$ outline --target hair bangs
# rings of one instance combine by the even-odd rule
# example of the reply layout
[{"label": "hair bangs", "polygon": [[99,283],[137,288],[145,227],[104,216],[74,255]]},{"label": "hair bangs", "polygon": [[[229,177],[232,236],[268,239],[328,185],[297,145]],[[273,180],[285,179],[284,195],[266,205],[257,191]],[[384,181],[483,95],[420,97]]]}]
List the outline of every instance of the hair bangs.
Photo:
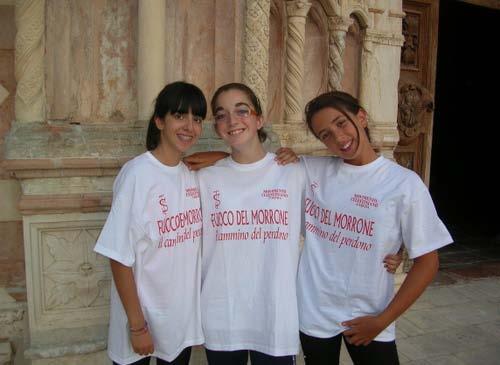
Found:
[{"label": "hair bangs", "polygon": [[173,113],[177,112],[183,114],[191,112],[194,115],[205,119],[207,112],[207,105],[206,100],[203,94],[199,88],[193,87],[193,85],[184,85],[183,90],[179,90],[172,99],[171,103],[169,110]]}]

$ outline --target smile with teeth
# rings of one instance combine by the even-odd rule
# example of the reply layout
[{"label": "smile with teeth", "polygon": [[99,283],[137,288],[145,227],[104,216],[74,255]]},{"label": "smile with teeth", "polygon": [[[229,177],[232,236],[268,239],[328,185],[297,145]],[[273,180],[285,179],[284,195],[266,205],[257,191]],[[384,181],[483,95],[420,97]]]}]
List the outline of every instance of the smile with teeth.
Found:
[{"label": "smile with teeth", "polygon": [[227,132],[227,134],[231,136],[236,135],[237,135],[243,132],[244,130],[242,127],[241,129],[237,129],[230,131]]},{"label": "smile with teeth", "polygon": [[352,140],[348,142],[347,143],[340,147],[341,151],[345,151],[349,149],[352,144]]},{"label": "smile with teeth", "polygon": [[184,142],[188,142],[192,141],[193,137],[193,136],[181,134],[177,134],[178,138],[182,141]]}]

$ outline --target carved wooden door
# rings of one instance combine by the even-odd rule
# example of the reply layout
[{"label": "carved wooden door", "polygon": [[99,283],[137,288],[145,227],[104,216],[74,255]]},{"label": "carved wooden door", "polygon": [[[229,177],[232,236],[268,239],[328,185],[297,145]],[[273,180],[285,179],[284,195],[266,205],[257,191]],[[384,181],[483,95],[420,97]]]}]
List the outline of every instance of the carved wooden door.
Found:
[{"label": "carved wooden door", "polygon": [[394,155],[398,163],[418,173],[427,185],[429,184],[431,150],[432,144],[433,112],[435,85],[439,2],[434,0],[403,0],[403,9],[406,15],[403,21],[403,33],[405,40],[401,53],[401,64],[399,86],[398,127],[400,140],[395,150]]}]

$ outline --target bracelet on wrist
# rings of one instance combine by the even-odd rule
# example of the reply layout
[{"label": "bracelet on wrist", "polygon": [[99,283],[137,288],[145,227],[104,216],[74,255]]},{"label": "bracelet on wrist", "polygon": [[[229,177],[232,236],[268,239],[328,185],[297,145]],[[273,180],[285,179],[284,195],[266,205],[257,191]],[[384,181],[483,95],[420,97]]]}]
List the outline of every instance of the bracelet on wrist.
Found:
[{"label": "bracelet on wrist", "polygon": [[143,326],[139,328],[133,328],[129,327],[129,331],[131,335],[135,335],[135,336],[144,334],[144,333],[148,332],[148,325],[147,321],[145,321]]}]

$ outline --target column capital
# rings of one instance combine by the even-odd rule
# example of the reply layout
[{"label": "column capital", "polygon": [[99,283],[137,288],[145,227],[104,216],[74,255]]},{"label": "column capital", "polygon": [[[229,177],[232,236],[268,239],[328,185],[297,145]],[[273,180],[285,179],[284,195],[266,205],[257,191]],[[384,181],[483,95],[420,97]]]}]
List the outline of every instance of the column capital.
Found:
[{"label": "column capital", "polygon": [[328,17],[328,29],[331,31],[340,31],[347,32],[349,27],[353,24],[353,20],[349,18],[342,17],[342,16],[335,15],[333,16]]},{"label": "column capital", "polygon": [[286,3],[287,17],[291,18],[296,17],[302,18],[306,18],[310,8],[313,5],[310,2],[302,0],[294,0],[290,1],[287,1]]}]

